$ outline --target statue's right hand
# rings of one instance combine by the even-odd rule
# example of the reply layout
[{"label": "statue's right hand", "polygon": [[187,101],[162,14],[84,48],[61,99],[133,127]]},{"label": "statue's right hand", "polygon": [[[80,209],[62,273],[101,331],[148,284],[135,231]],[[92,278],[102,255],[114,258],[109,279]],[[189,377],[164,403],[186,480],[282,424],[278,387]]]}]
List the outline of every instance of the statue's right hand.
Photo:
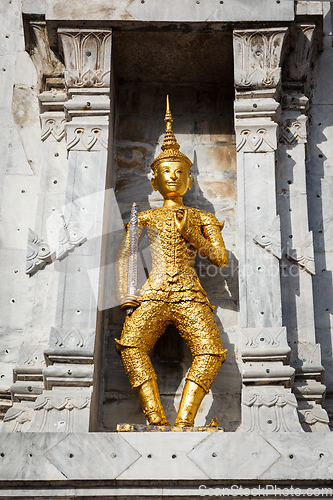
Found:
[{"label": "statue's right hand", "polygon": [[133,311],[136,307],[137,308],[140,303],[139,302],[135,296],[131,296],[129,295],[125,297],[124,298],[121,305],[122,310],[123,309],[126,310],[129,308],[131,308],[133,313]]}]

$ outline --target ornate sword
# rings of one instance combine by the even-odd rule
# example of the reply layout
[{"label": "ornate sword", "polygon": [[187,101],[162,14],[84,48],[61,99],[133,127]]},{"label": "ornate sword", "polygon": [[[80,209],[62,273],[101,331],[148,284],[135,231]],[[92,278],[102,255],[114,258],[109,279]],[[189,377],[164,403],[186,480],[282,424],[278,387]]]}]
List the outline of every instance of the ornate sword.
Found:
[{"label": "ornate sword", "polygon": [[[129,296],[134,298],[137,287],[137,265],[138,243],[138,210],[135,201],[132,206],[129,224],[129,252],[128,265],[127,288],[127,292]],[[134,312],[134,307],[127,307],[126,310],[126,315],[130,315]]]}]

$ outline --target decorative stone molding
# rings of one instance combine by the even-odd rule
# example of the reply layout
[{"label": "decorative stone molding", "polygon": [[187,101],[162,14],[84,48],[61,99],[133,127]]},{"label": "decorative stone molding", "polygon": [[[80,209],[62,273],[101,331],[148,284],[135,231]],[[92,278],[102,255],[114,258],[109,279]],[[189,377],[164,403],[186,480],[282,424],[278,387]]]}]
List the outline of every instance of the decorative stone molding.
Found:
[{"label": "decorative stone molding", "polygon": [[66,125],[67,137],[67,150],[80,151],[107,150],[108,134],[108,127],[107,123],[102,123],[99,125],[94,125],[80,122],[80,124],[76,124],[71,122]]},{"label": "decorative stone molding", "polygon": [[42,129],[41,132],[41,138],[43,142],[51,136],[59,142],[65,137],[65,124],[67,120],[64,113],[58,112],[46,112],[42,114],[41,113],[40,117]]},{"label": "decorative stone molding", "polygon": [[36,399],[34,410],[34,414],[30,425],[28,429],[29,432],[87,432],[89,427],[89,414],[91,394],[91,390],[81,389],[72,389],[70,393],[65,390],[56,390],[46,391]]},{"label": "decorative stone molding", "polygon": [[270,128],[262,126],[258,128],[258,124],[253,126],[248,126],[241,130],[237,129],[237,139],[236,148],[237,152],[261,152],[274,151],[275,149],[274,144],[275,140],[274,134],[276,135],[276,127]]},{"label": "decorative stone molding", "polygon": [[266,29],[234,30],[234,54],[235,68],[234,77],[237,90],[244,89],[252,89],[275,88],[279,85],[281,76],[281,58],[283,43],[287,28],[270,28]]},{"label": "decorative stone molding", "polygon": [[243,360],[246,361],[267,360],[266,361],[272,360],[288,362],[289,356],[291,350],[287,342],[286,333],[286,327],[281,327],[269,328],[241,328],[242,340],[242,347],[241,351]]},{"label": "decorative stone molding", "polygon": [[281,244],[281,236],[280,221],[280,217],[277,215],[265,229],[259,234],[253,238],[254,243],[263,248],[266,252],[270,253],[276,257],[277,259],[281,259],[282,255]]},{"label": "decorative stone molding", "polygon": [[242,432],[293,432],[302,430],[297,417],[297,404],[295,396],[289,391],[280,386],[276,386],[262,387],[244,388],[242,392],[242,405],[243,409],[242,416]]},{"label": "decorative stone molding", "polygon": [[260,328],[241,328],[242,342],[241,346],[242,366],[242,378],[243,384],[248,385],[264,383],[265,384],[282,384],[286,387],[292,386],[295,370],[289,364],[289,356],[291,350],[287,342],[287,333],[285,327],[264,327]]},{"label": "decorative stone molding", "polygon": [[2,432],[25,432],[31,421],[33,417],[34,411],[33,407],[28,407],[26,402],[24,403],[15,403],[7,412],[3,420]]},{"label": "decorative stone molding", "polygon": [[326,411],[319,405],[315,404],[315,405],[307,407],[303,409],[299,409],[298,411],[301,424],[304,430],[309,432],[328,432],[329,430],[328,423],[329,425],[329,418]]},{"label": "decorative stone molding", "polygon": [[95,330],[93,329],[85,329],[87,330],[73,328],[68,331],[58,328],[51,327],[48,346],[44,352],[48,364],[53,364],[53,362],[70,361],[74,363],[82,362],[85,363],[92,363],[93,361],[94,338]]},{"label": "decorative stone molding", "polygon": [[242,377],[243,383],[247,385],[250,384],[282,384],[288,389],[292,384],[295,370],[289,366],[285,365],[281,362],[279,363],[275,362],[273,363],[268,360],[263,360],[262,364],[256,363],[254,364],[243,362],[242,371]]},{"label": "decorative stone molding", "polygon": [[111,46],[112,38],[112,30],[106,30],[74,29],[59,28],[58,31],[62,44],[66,66],[65,77],[66,84],[68,88],[110,88],[110,83]]},{"label": "decorative stone molding", "polygon": [[311,275],[315,275],[315,262],[314,258],[313,237],[312,231],[310,231],[305,238],[300,242],[292,249],[287,249],[286,255],[289,260],[295,263],[302,269],[303,269]]},{"label": "decorative stone molding", "polygon": [[86,237],[84,236],[82,232],[75,228],[69,228],[69,224],[65,221],[64,215],[60,215],[59,226],[58,249],[57,247],[56,258],[57,260],[61,260],[68,255],[68,253],[76,247],[80,246],[86,241]]},{"label": "decorative stone molding", "polygon": [[248,96],[246,92],[236,92],[236,100],[234,104],[235,115],[236,145],[236,149],[237,153],[245,153],[274,152],[277,147],[277,125],[274,120],[276,120],[279,114],[279,105],[273,97],[271,91],[266,96],[265,92],[259,92],[258,97],[253,96],[257,91],[253,91]]},{"label": "decorative stone molding", "polygon": [[93,362],[95,333],[94,329],[85,329],[87,330],[73,328],[68,331],[58,328],[51,327],[50,336],[48,346],[44,351],[47,367],[43,369],[44,384],[47,390],[57,386],[71,386],[75,387],[82,386],[84,387],[91,386],[93,381]]},{"label": "decorative stone molding", "polygon": [[13,401],[35,401],[38,395],[42,393],[44,387],[42,371],[45,367],[44,350],[44,345],[36,345],[22,344],[20,348],[18,363],[13,370],[13,384],[10,389]]},{"label": "decorative stone molding", "polygon": [[302,343],[298,344],[296,350],[292,349],[291,364],[296,370],[293,390],[298,401],[298,406],[300,421],[304,430],[314,432],[329,432],[329,426],[328,428],[329,419],[326,412],[322,407],[326,391],[326,386],[322,383],[324,371],[321,361],[321,353],[320,344]]},{"label": "decorative stone molding", "polygon": [[280,127],[280,143],[288,145],[292,145],[300,143],[304,145],[307,141],[307,119],[304,115],[292,116],[288,116],[284,113],[283,121]]},{"label": "decorative stone molding", "polygon": [[320,344],[302,343],[297,345],[297,350],[293,350],[291,357],[291,364],[295,369],[297,374],[312,373],[313,376],[318,377],[322,377],[323,373],[323,367],[321,363],[321,349]]},{"label": "decorative stone molding", "polygon": [[23,381],[17,380],[11,387],[11,397],[14,402],[27,401],[35,401],[38,395],[40,395],[43,391],[43,383],[34,381],[26,380],[28,381]]},{"label": "decorative stone molding", "polygon": [[34,40],[32,46],[30,49],[30,54],[37,71],[39,83],[39,88],[42,90],[47,90],[52,87],[64,87],[64,65],[53,52],[50,47],[47,29],[45,21],[35,22],[30,22],[30,26],[33,36],[30,37]]},{"label": "decorative stone molding", "polygon": [[54,255],[54,253],[46,243],[39,239],[38,235],[34,231],[29,228],[28,235],[28,241],[26,263],[26,274],[33,275],[39,270],[44,268],[48,263],[51,263]]}]

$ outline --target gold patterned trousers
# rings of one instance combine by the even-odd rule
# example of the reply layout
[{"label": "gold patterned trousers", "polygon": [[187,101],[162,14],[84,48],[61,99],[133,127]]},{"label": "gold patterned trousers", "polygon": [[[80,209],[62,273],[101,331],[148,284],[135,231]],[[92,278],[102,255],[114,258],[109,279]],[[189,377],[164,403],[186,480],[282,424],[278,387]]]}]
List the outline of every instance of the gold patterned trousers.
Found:
[{"label": "gold patterned trousers", "polygon": [[120,340],[115,340],[117,352],[119,353],[133,389],[139,387],[148,380],[157,378],[149,356],[149,353],[168,325],[172,324],[178,329],[180,334],[184,339],[191,352],[193,359],[191,367],[186,379],[196,383],[208,392],[227,354],[227,350],[223,349],[218,330],[210,304],[193,301],[167,302],[151,300],[142,302],[139,307],[135,309],[131,316],[127,316],[124,325]]}]

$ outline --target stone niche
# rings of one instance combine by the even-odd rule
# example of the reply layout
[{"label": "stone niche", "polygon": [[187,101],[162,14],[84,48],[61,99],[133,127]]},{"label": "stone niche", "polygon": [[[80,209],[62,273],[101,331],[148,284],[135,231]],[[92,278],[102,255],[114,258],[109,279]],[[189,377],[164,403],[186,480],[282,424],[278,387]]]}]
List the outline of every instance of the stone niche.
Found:
[{"label": "stone niche", "polygon": [[[240,426],[240,404],[241,378],[237,363],[236,327],[238,320],[238,278],[237,273],[235,212],[236,198],[236,157],[233,115],[234,88],[233,79],[232,30],[221,31],[188,29],[174,31],[171,26],[150,31],[113,31],[113,66],[115,85],[114,186],[117,201],[123,221],[127,223],[133,201],[138,204],[139,212],[162,205],[161,196],[152,190],[150,164],[160,151],[165,129],[164,119],[166,95],[169,94],[175,134],[182,151],[193,161],[192,175],[194,180],[193,189],[186,195],[185,204],[209,211],[225,222],[223,233],[229,256],[229,266],[221,270],[203,259],[197,261],[199,276],[212,304],[216,306],[215,313],[223,344],[229,350],[227,359],[213,385],[212,390],[205,398],[196,420],[196,425],[203,425],[216,416],[226,431],[234,431]],[[144,417],[136,395],[132,391],[114,346],[114,338],[119,338],[125,316],[118,306],[107,311],[102,368],[102,390],[99,429],[103,431],[114,431],[118,422],[145,423]],[[190,351],[176,330],[170,327],[158,341],[152,353],[152,361],[157,373],[162,402],[169,420],[174,421],[186,373],[191,363]]]}]

